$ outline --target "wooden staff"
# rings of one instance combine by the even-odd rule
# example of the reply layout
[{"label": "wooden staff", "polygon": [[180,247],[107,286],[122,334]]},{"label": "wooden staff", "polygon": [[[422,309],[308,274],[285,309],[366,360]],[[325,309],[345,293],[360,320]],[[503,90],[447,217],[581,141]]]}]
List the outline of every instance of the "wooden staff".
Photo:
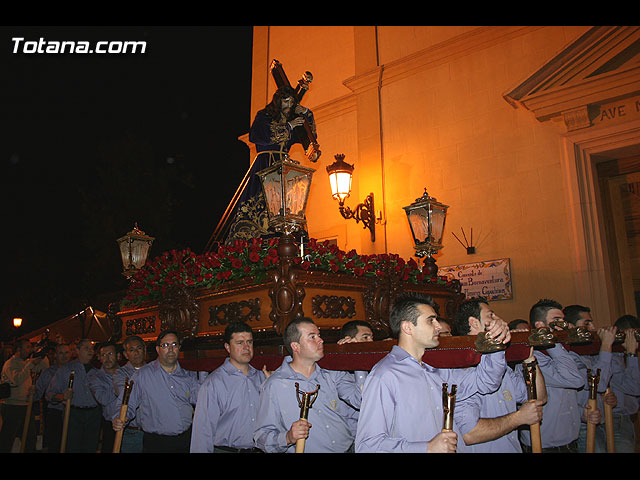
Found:
[{"label": "wooden staff", "polygon": [[125,383],[123,395],[123,399],[122,404],[120,410],[120,419],[123,423],[123,428],[117,432],[116,432],[115,436],[113,449],[113,453],[120,453],[121,444],[124,431],[124,422],[126,422],[129,397],[130,395],[132,386],[134,382],[126,378]]},{"label": "wooden staff", "polygon": [[[60,453],[65,453],[68,429],[68,425],[69,421],[71,406],[71,397],[66,400],[66,402],[61,439]],[[69,379],[68,390],[72,389],[74,379],[75,371],[71,371]]]},{"label": "wooden staff", "polygon": [[[314,392],[303,392],[299,390],[299,384],[296,382],[295,384],[298,401],[300,408],[300,419],[307,420],[309,410],[317,397],[320,386],[319,384]],[[304,453],[306,439],[304,438],[296,440],[295,453]]]},{"label": "wooden staff", "polygon": [[454,410],[455,406],[455,401],[457,389],[457,385],[452,385],[451,392],[448,391],[448,386],[447,382],[442,384],[443,406],[443,425],[442,432],[449,432],[453,431]]},{"label": "wooden staff", "polygon": [[[588,404],[591,412],[597,409],[597,388],[600,375],[600,369],[598,369],[596,375],[592,375],[590,368],[587,372],[589,387],[589,397]],[[595,442],[596,424],[590,423],[587,418],[587,438],[586,453],[594,453],[595,449]]]},{"label": "wooden staff", "polygon": [[[603,401],[605,416],[606,440],[608,453],[615,453],[615,442],[614,438],[613,417],[613,407],[605,402],[603,398]],[[604,395],[611,393],[609,386]]]},{"label": "wooden staff", "polygon": [[[534,402],[537,400],[536,379],[536,375],[537,359],[530,362],[523,362],[523,373],[527,389],[528,399],[529,402]],[[531,443],[532,453],[541,453],[542,449],[541,438],[540,421],[530,425]]]},{"label": "wooden staff", "polygon": [[[26,445],[31,416],[32,410],[34,393],[33,388],[31,388],[30,391],[27,406],[22,436],[21,438],[20,453],[24,453]],[[34,386],[38,376],[31,371],[32,387]]]}]

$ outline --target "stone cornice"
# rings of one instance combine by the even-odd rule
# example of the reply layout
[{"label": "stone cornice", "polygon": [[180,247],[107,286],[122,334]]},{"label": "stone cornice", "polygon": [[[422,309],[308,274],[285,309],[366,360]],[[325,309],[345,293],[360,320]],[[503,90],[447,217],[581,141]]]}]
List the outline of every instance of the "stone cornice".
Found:
[{"label": "stone cornice", "polygon": [[592,126],[587,115],[589,111],[597,111],[598,106],[616,100],[634,96],[640,94],[640,64],[638,60],[640,48],[640,27],[612,26],[598,26],[590,29],[516,87],[504,95],[505,100],[516,108],[521,107],[532,111],[538,120],[543,121],[562,116],[568,130]]},{"label": "stone cornice", "polygon": [[405,78],[412,75],[421,70],[432,68],[468,54],[484,49],[514,37],[528,33],[543,27],[535,26],[483,26],[466,33],[390,62],[359,75],[347,79],[342,83],[357,94],[363,91],[385,85]]}]

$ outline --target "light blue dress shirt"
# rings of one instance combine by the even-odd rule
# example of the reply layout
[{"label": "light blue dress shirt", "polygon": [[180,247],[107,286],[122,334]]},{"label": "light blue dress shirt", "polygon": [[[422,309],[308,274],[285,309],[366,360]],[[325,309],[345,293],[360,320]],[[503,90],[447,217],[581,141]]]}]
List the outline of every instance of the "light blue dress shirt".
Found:
[{"label": "light blue dress shirt", "polygon": [[[544,377],[547,391],[547,402],[543,407],[543,418],[541,424],[541,440],[542,448],[565,446],[578,439],[580,428],[582,411],[578,403],[578,390],[585,387],[585,379],[579,370],[574,359],[561,343],[546,349],[547,354],[537,350],[533,352]],[[520,441],[526,445],[531,446],[530,432],[527,428],[520,431]],[[515,370],[521,373],[522,365],[517,365]]]},{"label": "light blue dress shirt", "polygon": [[[89,385],[89,377],[84,365],[76,359],[69,362],[58,369],[54,375],[45,393],[45,397],[50,403],[53,395],[64,393],[68,388],[71,371],[74,371],[73,390],[73,395],[71,402],[71,406],[82,408],[97,407],[98,404],[91,391]],[[57,402],[62,406],[65,402]]]},{"label": "light blue dress shirt", "polygon": [[295,444],[287,444],[286,434],[294,422],[300,419],[300,410],[295,385],[297,381],[302,392],[313,392],[320,385],[317,397],[309,410],[308,419],[312,426],[305,442],[305,453],[344,453],[352,446],[354,438],[350,420],[353,411],[352,407],[360,408],[361,392],[351,372],[326,370],[316,364],[315,370],[308,378],[294,371],[290,365],[291,357],[287,356],[280,367],[272,373],[262,386],[256,431],[254,437],[256,447],[268,453],[295,453]]},{"label": "light blue dress shirt", "polygon": [[255,430],[259,400],[260,388],[265,379],[264,373],[249,365],[249,370],[247,376],[238,369],[226,358],[223,364],[208,375],[200,387],[193,422],[191,441],[191,453],[212,453],[214,446],[221,446],[246,449],[254,447],[253,435]]},{"label": "light blue dress shirt", "polygon": [[[130,395],[127,411],[127,418],[138,417],[142,429],[146,432],[162,435],[179,435],[190,428],[193,416],[193,407],[197,399],[199,384],[196,372],[185,370],[177,362],[176,369],[171,373],[166,372],[156,359],[135,372],[130,379],[134,382]],[[112,419],[119,417],[123,391],[118,394],[117,410]]]},{"label": "light blue dress shirt", "polygon": [[[118,411],[116,412],[116,416],[119,416],[120,410],[119,410],[122,400],[126,380],[130,380],[137,370],[130,362],[128,362],[121,367],[114,373],[112,381],[113,381],[114,393],[119,399],[117,403],[118,407]],[[133,412],[127,414],[128,420],[126,424],[127,427],[135,427],[140,428],[139,417]],[[133,418],[129,418],[133,415]]]},{"label": "light blue dress shirt", "polygon": [[[474,429],[480,418],[498,418],[516,412],[519,404],[525,403],[528,399],[527,389],[523,374],[507,368],[500,387],[496,392],[484,395],[477,393],[466,399],[459,401],[456,405],[454,419],[463,435]],[[518,430],[516,429],[494,440],[467,446],[466,451],[473,453],[523,453],[518,437]]]},{"label": "light blue dress shirt", "polygon": [[113,374],[107,372],[103,367],[99,369],[92,369],[88,374],[89,385],[94,397],[102,408],[102,415],[105,420],[111,421],[116,411],[119,412],[119,406],[113,385]]},{"label": "light blue dress shirt", "polygon": [[[355,446],[356,453],[375,453],[379,452],[400,453],[427,453],[428,443],[443,429],[443,383],[447,383],[450,392],[453,384],[457,385],[456,403],[478,392],[487,394],[495,391],[499,388],[507,366],[504,351],[483,355],[477,367],[457,369],[440,369],[417,360],[396,344],[389,353],[373,367],[365,382],[359,416]],[[454,407],[454,430],[458,435],[457,452],[465,451],[465,446],[455,420],[456,412]]]},{"label": "light blue dress shirt", "polygon": [[622,353],[613,353],[612,368],[613,371],[610,384],[611,389],[617,398],[617,404],[613,411],[614,414],[625,415],[632,415],[638,413],[640,397],[640,369],[638,361],[638,357],[627,357]]}]

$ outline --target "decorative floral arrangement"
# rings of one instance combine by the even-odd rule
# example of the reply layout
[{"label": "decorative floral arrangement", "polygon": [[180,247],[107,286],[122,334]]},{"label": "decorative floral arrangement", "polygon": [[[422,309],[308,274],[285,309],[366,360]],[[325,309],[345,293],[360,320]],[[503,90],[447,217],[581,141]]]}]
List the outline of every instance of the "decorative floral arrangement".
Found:
[{"label": "decorative floral arrangement", "polygon": [[[216,252],[197,254],[188,249],[179,251],[172,250],[150,260],[133,277],[126,296],[122,302],[123,306],[131,306],[146,302],[159,300],[166,289],[175,286],[185,286],[197,288],[211,288],[226,282],[248,279],[257,284],[266,280],[267,272],[278,264],[278,238],[265,239],[256,238],[249,240],[236,240],[233,244],[220,246]],[[350,274],[359,277],[383,276],[395,273],[401,280],[417,284],[425,283],[447,285],[451,283],[447,277],[429,276],[413,258],[407,261],[395,254],[358,255],[354,249],[346,253],[327,241],[319,242],[313,238],[304,246],[302,256],[295,257],[294,263],[304,270],[316,270],[342,274]]]}]

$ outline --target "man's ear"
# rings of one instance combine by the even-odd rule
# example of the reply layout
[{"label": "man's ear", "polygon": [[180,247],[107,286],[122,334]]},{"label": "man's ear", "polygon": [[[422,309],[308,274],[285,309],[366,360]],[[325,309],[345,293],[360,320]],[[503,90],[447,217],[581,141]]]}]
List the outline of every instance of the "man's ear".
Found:
[{"label": "man's ear", "polygon": [[481,328],[481,324],[480,320],[476,317],[472,316],[470,316],[468,320],[470,328],[479,329]]},{"label": "man's ear", "polygon": [[402,321],[400,325],[400,331],[407,335],[412,335],[413,329],[414,326],[412,322],[408,321]]}]

